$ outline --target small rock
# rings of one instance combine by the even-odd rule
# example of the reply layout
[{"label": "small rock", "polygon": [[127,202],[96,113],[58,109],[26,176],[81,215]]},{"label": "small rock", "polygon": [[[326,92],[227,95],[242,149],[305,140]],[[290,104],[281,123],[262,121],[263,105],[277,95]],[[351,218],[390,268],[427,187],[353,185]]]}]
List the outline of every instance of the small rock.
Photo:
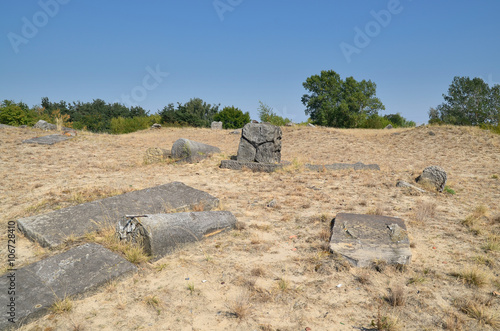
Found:
[{"label": "small rock", "polygon": [[416,178],[416,183],[427,183],[435,187],[439,192],[443,192],[447,179],[447,175],[445,171],[441,168],[437,166],[429,166],[423,170],[422,174]]},{"label": "small rock", "polygon": [[393,126],[390,124],[389,124],[383,129],[393,129]]},{"label": "small rock", "polygon": [[435,133],[433,131],[429,131],[428,134],[431,136],[435,136]]},{"label": "small rock", "polygon": [[274,199],[270,201],[267,205],[267,207],[272,208],[278,207],[277,206],[277,201]]},{"label": "small rock", "polygon": [[44,130],[57,130],[57,126],[54,124],[49,123],[43,120],[39,120],[33,127],[34,128],[36,128]]},{"label": "small rock", "polygon": [[220,121],[216,122],[218,121],[213,121],[211,124],[211,129],[214,130],[222,130],[223,126],[223,123]]},{"label": "small rock", "polygon": [[307,126],[310,127],[314,127],[316,126],[311,123],[308,123]]},{"label": "small rock", "polygon": [[238,130],[231,131],[230,134],[241,134],[241,129],[236,129]]},{"label": "small rock", "polygon": [[151,127],[151,129],[161,129],[162,126],[160,125],[162,124],[154,123]]}]

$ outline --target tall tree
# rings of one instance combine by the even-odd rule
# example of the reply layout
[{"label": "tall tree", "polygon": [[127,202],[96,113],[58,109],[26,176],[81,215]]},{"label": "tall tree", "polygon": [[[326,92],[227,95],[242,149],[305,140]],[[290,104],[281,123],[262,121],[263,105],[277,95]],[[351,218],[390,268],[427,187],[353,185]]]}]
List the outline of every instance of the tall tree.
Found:
[{"label": "tall tree", "polygon": [[447,95],[443,94],[444,102],[435,108],[431,108],[429,112],[429,122],[440,122],[457,125],[472,125],[489,124],[496,125],[499,123],[500,101],[500,85],[495,85],[491,87],[480,78],[459,77],[455,76],[449,88]]},{"label": "tall tree", "polygon": [[326,126],[341,127],[358,127],[369,115],[378,114],[379,109],[380,111],[386,108],[376,96],[376,84],[370,80],[357,81],[352,77],[348,77],[343,81],[339,74],[332,70],[328,71],[322,71],[320,75],[314,75],[306,79],[303,85],[305,89],[309,91],[309,94],[304,94],[301,100],[306,107],[305,113],[310,116],[313,123]]}]

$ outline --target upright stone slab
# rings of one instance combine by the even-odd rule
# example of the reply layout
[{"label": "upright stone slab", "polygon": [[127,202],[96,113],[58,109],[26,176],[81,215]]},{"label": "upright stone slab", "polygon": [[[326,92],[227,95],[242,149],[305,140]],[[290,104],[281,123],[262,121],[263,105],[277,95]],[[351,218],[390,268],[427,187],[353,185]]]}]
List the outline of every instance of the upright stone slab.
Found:
[{"label": "upright stone slab", "polygon": [[39,137],[29,139],[22,141],[24,143],[33,144],[50,145],[73,138],[73,136],[69,135],[53,134],[55,135],[50,135]]},{"label": "upright stone slab", "polygon": [[405,222],[399,218],[374,215],[367,215],[340,213],[336,217],[332,222],[330,245],[331,250],[345,257],[353,266],[360,267],[366,267],[371,265],[376,261],[385,261],[390,264],[409,264],[412,256],[409,243]]},{"label": "upright stone slab", "polygon": [[223,123],[220,121],[213,121],[211,124],[211,129],[214,130],[222,130],[223,128]]},{"label": "upright stone slab", "polygon": [[179,182],[174,182],[164,185],[132,192],[54,211],[47,214],[34,216],[18,220],[18,228],[30,239],[38,242],[45,247],[55,247],[63,243],[65,239],[71,235],[80,236],[98,229],[103,225],[109,224],[114,227],[116,220],[126,215],[135,215],[159,213],[170,211],[183,211],[190,210],[195,206],[204,210],[211,210],[219,205],[219,200],[208,193],[195,189]]},{"label": "upright stone slab", "polygon": [[[0,277],[0,301],[3,307],[1,312],[0,325],[0,330],[19,327],[31,320],[44,315],[55,301],[68,297],[90,293],[108,282],[131,273],[136,272],[137,268],[132,264],[109,250],[97,244],[85,244],[14,271],[10,272]],[[11,310],[15,312],[15,324],[9,321]],[[13,287],[15,293],[8,294],[7,288]],[[14,306],[7,306],[13,301]]]},{"label": "upright stone slab", "polygon": [[235,215],[228,211],[204,211],[202,212],[192,212],[165,214],[144,215],[133,217],[124,217],[116,224],[116,229],[121,239],[128,240],[139,243],[144,247],[145,252],[157,259],[171,252],[181,244],[200,241],[207,237],[221,233],[234,228],[236,221]]},{"label": "upright stone slab", "polygon": [[280,163],[281,159],[281,149],[282,131],[279,127],[266,123],[248,123],[243,128],[237,155],[237,161],[243,162],[274,163]]},{"label": "upright stone slab", "polygon": [[219,148],[198,142],[182,138],[174,142],[171,150],[171,154],[173,158],[179,159],[186,162],[197,162],[203,159],[212,154],[219,153],[222,151]]}]

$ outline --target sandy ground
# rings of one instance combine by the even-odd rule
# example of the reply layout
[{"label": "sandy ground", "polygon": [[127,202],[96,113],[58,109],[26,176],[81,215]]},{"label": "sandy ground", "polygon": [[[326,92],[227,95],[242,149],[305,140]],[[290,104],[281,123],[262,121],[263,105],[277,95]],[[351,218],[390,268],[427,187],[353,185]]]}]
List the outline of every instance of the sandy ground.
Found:
[{"label": "sandy ground", "polygon": [[[271,174],[219,169],[220,161],[236,154],[239,137],[224,130],[164,128],[117,136],[81,133],[74,139],[51,146],[21,144],[21,140],[48,134],[39,130],[0,128],[0,216],[5,229],[8,221],[120,193],[178,181],[219,197],[223,208],[232,212],[245,227],[186,247],[153,263],[140,263],[140,272],[123,280],[110,283],[95,294],[84,298],[72,298],[71,312],[52,313],[21,328],[27,330],[303,330],[360,330],[380,328],[390,330],[492,330],[500,328],[500,298],[494,294],[500,292],[500,177],[500,136],[474,128],[450,127],[427,127],[387,130],[348,130],[287,126],[283,131],[282,160],[294,161],[291,167]],[[352,268],[326,249],[330,220],[339,212],[380,214],[403,218],[407,223],[413,254],[412,263],[404,270],[382,265],[377,268]],[[186,138],[220,147],[223,153],[196,164],[144,164],[143,157],[148,147],[170,148],[177,138]],[[411,182],[429,165],[439,165],[448,172],[448,186],[457,193],[418,193],[394,186],[399,179]],[[304,169],[303,163],[324,164],[337,163],[378,163],[381,171],[312,171]],[[40,247],[19,235],[18,264],[25,265],[57,253]],[[2,233],[1,256],[5,256],[5,237]],[[275,208],[266,207],[273,198],[278,202]]]}]

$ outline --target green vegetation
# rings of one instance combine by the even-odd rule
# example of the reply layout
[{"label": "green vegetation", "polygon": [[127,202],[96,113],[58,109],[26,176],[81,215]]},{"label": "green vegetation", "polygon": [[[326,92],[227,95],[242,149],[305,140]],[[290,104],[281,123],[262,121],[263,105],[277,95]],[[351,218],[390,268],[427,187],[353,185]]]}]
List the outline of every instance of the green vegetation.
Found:
[{"label": "green vegetation", "polygon": [[500,133],[500,129],[499,125],[500,119],[500,85],[497,84],[491,87],[480,78],[459,77],[455,76],[450,86],[447,95],[443,94],[445,102],[439,105],[435,108],[430,108],[429,115],[429,124],[443,124],[462,125],[481,126]]},{"label": "green vegetation", "polygon": [[173,102],[162,109],[159,114],[161,117],[163,123],[169,123],[183,126],[204,127],[210,127],[211,123],[214,119],[214,115],[218,113],[218,109],[220,105],[211,106],[199,98],[194,98],[184,104],[178,103],[177,109],[175,108]]},{"label": "green vegetation", "polygon": [[214,121],[222,121],[224,129],[235,129],[242,128],[246,124],[250,122],[250,116],[248,112],[242,113],[244,112],[233,106],[229,107],[224,107],[224,109],[213,116]]},{"label": "green vegetation", "polygon": [[258,111],[261,122],[265,122],[278,126],[283,126],[291,122],[291,120],[277,115],[270,106],[267,105],[260,101],[259,102],[259,106]]}]

